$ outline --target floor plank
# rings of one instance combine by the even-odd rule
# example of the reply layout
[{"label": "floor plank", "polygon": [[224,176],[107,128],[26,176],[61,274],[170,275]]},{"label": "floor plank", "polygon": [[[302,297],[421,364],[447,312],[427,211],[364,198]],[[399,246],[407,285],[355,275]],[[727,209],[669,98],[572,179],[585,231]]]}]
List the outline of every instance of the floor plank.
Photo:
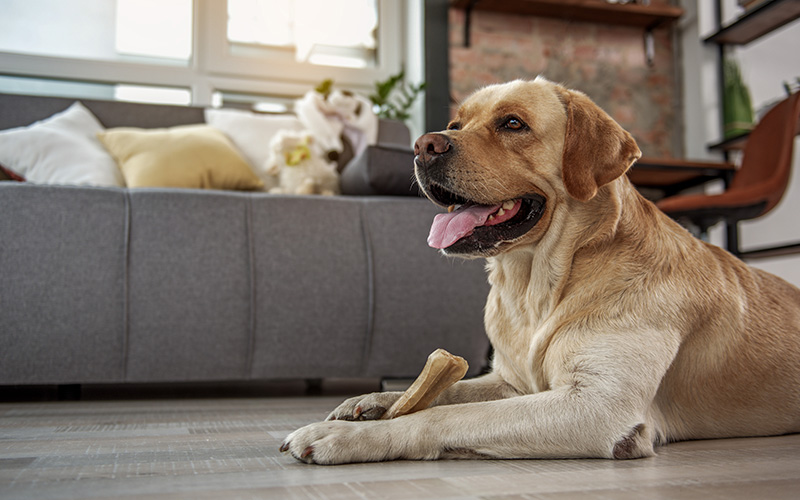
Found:
[{"label": "floor plank", "polygon": [[349,499],[353,498],[418,499],[552,499],[701,498],[705,500],[748,498],[796,499],[800,490],[800,435],[678,443],[663,447],[655,458],[627,461],[595,460],[548,460],[397,462],[326,467],[304,465],[277,450],[284,436],[298,427],[321,419],[343,398],[339,397],[273,397],[267,398],[0,403],[0,499],[121,499],[226,498]]}]

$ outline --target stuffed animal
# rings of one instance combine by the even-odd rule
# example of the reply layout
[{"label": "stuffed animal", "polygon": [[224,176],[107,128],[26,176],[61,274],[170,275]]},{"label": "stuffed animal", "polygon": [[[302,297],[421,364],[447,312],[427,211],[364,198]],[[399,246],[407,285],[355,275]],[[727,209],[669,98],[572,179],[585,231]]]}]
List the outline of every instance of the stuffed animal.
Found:
[{"label": "stuffed animal", "polygon": [[311,194],[334,195],[340,193],[339,178],[334,165],[327,162],[314,146],[312,135],[308,132],[299,132],[288,130],[282,130],[275,134],[270,142],[270,153],[264,170],[277,177],[278,185],[270,190],[270,193],[297,194]]},{"label": "stuffed animal", "polygon": [[331,152],[340,153],[344,150],[342,136],[346,137],[352,146],[353,154],[357,155],[369,145],[373,145],[377,142],[379,121],[372,109],[372,103],[364,97],[347,91],[333,90],[324,95],[314,90],[306,93],[304,97],[296,102],[295,107],[296,114],[307,130],[311,131],[318,140],[321,151],[327,154]]}]

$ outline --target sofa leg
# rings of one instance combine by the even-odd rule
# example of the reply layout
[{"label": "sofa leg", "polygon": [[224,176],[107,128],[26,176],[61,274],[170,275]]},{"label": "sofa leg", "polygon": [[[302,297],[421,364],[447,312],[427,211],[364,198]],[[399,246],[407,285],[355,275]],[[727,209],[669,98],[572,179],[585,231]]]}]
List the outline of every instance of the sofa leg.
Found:
[{"label": "sofa leg", "polygon": [[381,392],[403,392],[409,388],[415,379],[413,378],[381,378]]},{"label": "sofa leg", "polygon": [[487,374],[491,372],[492,362],[494,355],[494,350],[492,345],[490,344],[487,351],[486,357],[484,363],[479,372],[479,375],[483,375]]},{"label": "sofa leg", "polygon": [[321,378],[311,378],[309,379],[305,379],[306,389],[306,395],[313,396],[322,394],[322,382],[323,382]]},{"label": "sofa leg", "polygon": [[81,384],[62,384],[57,386],[57,391],[56,396],[58,401],[77,401],[81,399]]}]

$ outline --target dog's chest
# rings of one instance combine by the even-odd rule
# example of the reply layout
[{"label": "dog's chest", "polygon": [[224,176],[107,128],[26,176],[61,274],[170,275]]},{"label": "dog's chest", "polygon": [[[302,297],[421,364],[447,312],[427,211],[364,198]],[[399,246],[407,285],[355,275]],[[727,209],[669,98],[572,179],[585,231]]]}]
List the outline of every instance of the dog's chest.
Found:
[{"label": "dog's chest", "polygon": [[564,274],[555,259],[543,258],[540,253],[503,256],[486,261],[491,287],[485,313],[485,328],[495,351],[493,369],[518,389],[528,392],[537,392],[548,389],[549,385],[544,361],[547,349],[557,324],[555,299],[558,295],[559,283],[558,277]]},{"label": "dog's chest", "polygon": [[485,320],[487,333],[495,352],[493,368],[515,387],[529,393],[539,392],[548,388],[547,376],[544,370],[544,356],[552,331],[549,315],[523,298],[506,296],[494,290],[490,293]]}]

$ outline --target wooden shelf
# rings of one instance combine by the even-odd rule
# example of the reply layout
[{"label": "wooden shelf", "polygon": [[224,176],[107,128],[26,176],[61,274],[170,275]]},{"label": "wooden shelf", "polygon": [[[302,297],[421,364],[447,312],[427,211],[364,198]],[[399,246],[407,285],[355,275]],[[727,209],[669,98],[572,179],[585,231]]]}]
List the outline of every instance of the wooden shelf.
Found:
[{"label": "wooden shelf", "polygon": [[668,5],[612,4],[602,0],[451,0],[451,6],[457,8],[546,17],[606,24],[633,26],[650,29],[668,25],[681,17],[684,11],[680,8]]},{"label": "wooden shelf", "polygon": [[709,150],[724,151],[734,151],[743,149],[749,136],[749,132],[729,138],[725,139],[707,146]]},{"label": "wooden shelf", "polygon": [[638,187],[654,188],[663,190],[666,195],[672,195],[694,186],[700,185],[714,179],[721,179],[729,182],[736,169],[734,165],[726,163],[693,161],[674,159],[646,157],[641,157],[627,173],[632,183]]},{"label": "wooden shelf", "polygon": [[791,22],[800,17],[800,0],[770,0],[762,3],[747,12],[737,20],[706,38],[704,42],[720,44],[745,45]]},{"label": "wooden shelf", "polygon": [[800,254],[800,243],[791,243],[777,246],[739,252],[739,257],[746,260],[751,258],[751,260],[785,256]]}]

